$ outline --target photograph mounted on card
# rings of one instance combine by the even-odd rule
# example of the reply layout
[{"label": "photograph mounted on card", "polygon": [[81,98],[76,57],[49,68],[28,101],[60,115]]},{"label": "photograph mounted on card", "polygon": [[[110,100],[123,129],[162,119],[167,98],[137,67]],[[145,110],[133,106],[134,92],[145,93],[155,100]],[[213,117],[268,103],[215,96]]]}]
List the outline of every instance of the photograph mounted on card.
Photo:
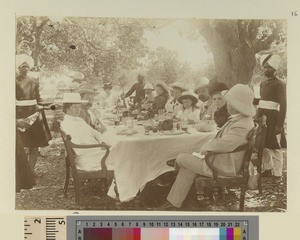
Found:
[{"label": "photograph mounted on card", "polygon": [[286,210],[287,187],[286,130],[287,37],[287,20],[270,19],[128,18],[29,16],[16,16],[16,63],[15,67],[16,115],[16,210],[117,210],[178,211],[226,211],[277,212]]}]

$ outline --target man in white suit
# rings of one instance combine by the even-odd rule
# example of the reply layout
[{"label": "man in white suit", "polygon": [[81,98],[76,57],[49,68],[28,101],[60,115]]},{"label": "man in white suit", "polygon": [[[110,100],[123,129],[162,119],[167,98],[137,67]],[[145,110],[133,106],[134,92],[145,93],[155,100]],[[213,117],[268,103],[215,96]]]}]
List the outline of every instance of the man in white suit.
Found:
[{"label": "man in white suit", "polygon": [[229,119],[219,131],[213,140],[203,145],[198,154],[180,154],[175,161],[175,165],[180,168],[176,179],[168,195],[167,200],[158,210],[170,210],[180,208],[188,193],[193,183],[195,178],[198,174],[209,177],[212,177],[212,172],[206,163],[204,158],[199,156],[211,152],[225,153],[213,156],[213,166],[218,170],[219,175],[228,176],[234,176],[238,174],[242,167],[243,156],[246,150],[236,151],[232,153],[226,153],[236,150],[238,147],[247,143],[247,138],[248,134],[254,127],[253,117],[255,114],[255,109],[253,105],[254,94],[248,86],[241,84],[237,84],[228,91],[223,93],[227,106],[228,111],[230,115]]}]

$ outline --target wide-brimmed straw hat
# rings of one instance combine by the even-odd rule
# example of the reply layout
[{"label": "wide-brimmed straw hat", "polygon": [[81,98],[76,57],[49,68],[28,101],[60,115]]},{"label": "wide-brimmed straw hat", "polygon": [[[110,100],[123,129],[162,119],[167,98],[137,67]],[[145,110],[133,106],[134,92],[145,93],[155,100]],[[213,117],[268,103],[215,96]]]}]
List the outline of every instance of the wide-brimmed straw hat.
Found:
[{"label": "wide-brimmed straw hat", "polygon": [[78,71],[71,71],[66,74],[66,75],[73,79],[73,80],[82,81],[83,81],[85,76],[84,75],[84,74]]},{"label": "wide-brimmed straw hat", "polygon": [[16,55],[16,69],[17,69],[22,66],[27,65],[29,68],[30,69],[34,67],[34,62],[33,58],[28,55],[24,54],[18,54],[20,55]]},{"label": "wide-brimmed straw hat", "polygon": [[88,103],[88,100],[81,100],[81,97],[79,93],[64,93],[63,95],[63,99],[59,100],[57,100],[54,102],[61,103]]},{"label": "wide-brimmed straw hat", "polygon": [[193,103],[194,106],[198,101],[198,97],[194,92],[190,91],[185,91],[187,92],[183,92],[181,96],[178,98],[178,102],[182,104],[182,101],[185,99],[191,99]]},{"label": "wide-brimmed straw hat", "polygon": [[187,89],[184,84],[180,82],[175,82],[171,84],[170,83],[170,87],[179,89],[183,92],[184,91],[188,91],[188,87]]},{"label": "wide-brimmed straw hat", "polygon": [[200,89],[204,87],[208,87],[209,83],[209,79],[205,77],[200,78],[197,82],[196,82],[194,90],[195,93]]},{"label": "wide-brimmed straw hat", "polygon": [[162,81],[160,81],[156,83],[156,86],[160,86],[161,87],[167,92],[169,92],[170,89],[166,83]]},{"label": "wide-brimmed straw hat", "polygon": [[254,94],[251,88],[246,85],[242,84],[235,84],[230,90],[222,91],[222,94],[226,102],[239,112],[244,115],[251,117],[255,115],[256,113],[254,106],[253,107]]},{"label": "wide-brimmed straw hat", "polygon": [[144,90],[148,89],[149,90],[154,90],[153,85],[150,83],[146,83],[144,87]]},{"label": "wide-brimmed straw hat", "polygon": [[81,86],[76,92],[80,94],[95,94],[95,95],[99,93],[90,85],[88,84]]}]

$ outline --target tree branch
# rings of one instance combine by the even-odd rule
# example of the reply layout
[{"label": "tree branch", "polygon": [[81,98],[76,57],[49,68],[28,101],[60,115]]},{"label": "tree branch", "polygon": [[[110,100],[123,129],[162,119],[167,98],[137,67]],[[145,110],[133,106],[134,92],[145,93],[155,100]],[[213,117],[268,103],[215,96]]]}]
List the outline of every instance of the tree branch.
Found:
[{"label": "tree branch", "polygon": [[275,39],[277,38],[282,29],[282,25],[280,24],[281,25],[277,25],[273,30],[272,34],[264,39],[262,41],[261,39],[254,42],[252,49],[257,53],[263,50],[267,50]]}]

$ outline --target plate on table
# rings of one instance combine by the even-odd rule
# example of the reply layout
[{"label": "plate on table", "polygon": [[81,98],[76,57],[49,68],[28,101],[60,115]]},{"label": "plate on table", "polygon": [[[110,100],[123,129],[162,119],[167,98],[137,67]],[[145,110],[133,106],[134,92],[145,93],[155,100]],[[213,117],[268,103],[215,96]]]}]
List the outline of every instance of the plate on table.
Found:
[{"label": "plate on table", "polygon": [[137,121],[136,124],[142,126],[145,124],[145,121]]},{"label": "plate on table", "polygon": [[132,135],[137,133],[139,132],[135,129],[131,130],[126,129],[122,129],[117,131],[117,135]]},{"label": "plate on table", "polygon": [[174,131],[170,130],[166,130],[168,131],[162,131],[162,134],[165,135],[179,135],[184,133],[184,131],[180,130],[172,130]]}]

